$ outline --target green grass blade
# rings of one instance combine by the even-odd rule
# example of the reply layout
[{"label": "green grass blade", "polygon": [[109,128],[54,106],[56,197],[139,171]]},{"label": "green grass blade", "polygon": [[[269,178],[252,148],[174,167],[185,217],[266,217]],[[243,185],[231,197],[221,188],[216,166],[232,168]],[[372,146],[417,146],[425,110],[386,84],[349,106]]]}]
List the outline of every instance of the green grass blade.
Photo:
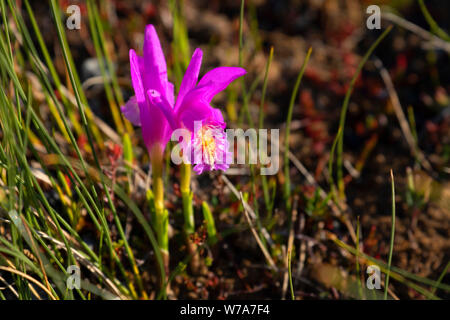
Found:
[{"label": "green grass blade", "polygon": [[357,79],[361,73],[362,69],[369,58],[380,42],[388,35],[392,28],[390,25],[377,39],[372,45],[366,53],[360,62],[356,71],[351,81],[348,89],[345,96],[341,111],[339,125],[339,129],[337,129],[342,131],[340,135],[336,135],[337,145],[337,166],[338,186],[339,194],[341,198],[345,198],[345,188],[343,178],[342,159],[343,149],[343,145],[344,129],[348,106],[353,90],[355,84]]},{"label": "green grass blade", "polygon": [[394,177],[392,169],[391,169],[390,173],[391,179],[391,189],[392,213],[391,234],[388,262],[388,266],[386,275],[385,284],[384,298],[386,301],[388,292],[389,280],[391,268],[392,257],[394,244],[395,228],[395,218],[396,220],[395,214],[396,210],[395,201],[395,186]]},{"label": "green grass blade", "polygon": [[285,181],[284,186],[284,195],[283,193],[286,208],[289,213],[291,208],[291,203],[290,199],[291,195],[291,189],[289,169],[289,147],[290,131],[290,127],[292,119],[293,109],[297,96],[298,90],[312,52],[312,48],[310,47],[307,53],[300,71],[298,75],[291,95],[286,123],[285,136],[285,141],[284,164],[284,177]]}]

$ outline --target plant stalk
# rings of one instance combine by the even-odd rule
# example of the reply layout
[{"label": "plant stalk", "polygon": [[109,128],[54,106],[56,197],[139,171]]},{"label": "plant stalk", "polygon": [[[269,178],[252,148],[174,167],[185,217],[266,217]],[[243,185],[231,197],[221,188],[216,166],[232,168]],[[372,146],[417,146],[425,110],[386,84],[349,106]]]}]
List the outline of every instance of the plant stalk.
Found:
[{"label": "plant stalk", "polygon": [[198,272],[200,264],[200,259],[197,250],[197,245],[193,240],[191,236],[195,233],[195,223],[193,207],[192,202],[193,198],[193,194],[190,189],[191,175],[191,164],[182,163],[180,169],[180,188],[182,196],[183,211],[184,219],[184,228],[186,240],[187,247],[189,253],[192,257],[190,261],[190,266],[191,270],[194,274]]},{"label": "plant stalk", "polygon": [[[164,207],[164,194],[163,171],[163,151],[161,145],[157,144],[150,150],[151,165],[152,169],[152,186],[154,197],[155,213],[154,220],[155,224],[154,226],[157,236],[157,241],[163,260],[166,277],[169,273],[169,261],[168,238],[168,211]],[[168,279],[161,279],[162,285]]]}]

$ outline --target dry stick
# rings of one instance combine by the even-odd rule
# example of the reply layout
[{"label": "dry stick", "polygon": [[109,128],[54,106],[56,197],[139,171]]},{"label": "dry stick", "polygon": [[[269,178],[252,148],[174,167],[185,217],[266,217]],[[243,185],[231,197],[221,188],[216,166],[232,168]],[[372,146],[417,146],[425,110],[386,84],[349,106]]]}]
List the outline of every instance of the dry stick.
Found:
[{"label": "dry stick", "polygon": [[[237,190],[234,186],[225,175],[226,174],[222,174],[221,176],[223,180],[227,185],[228,187],[237,198],[241,200],[241,192]],[[242,199],[242,203],[245,210],[246,209],[249,213],[252,219],[256,219],[257,216],[256,215],[253,210],[248,204],[245,200]]]},{"label": "dry stick", "polygon": [[[74,258],[87,268],[91,272],[96,275],[104,281],[106,286],[117,296],[123,300],[127,298],[122,295],[120,291],[116,286],[113,281],[112,281],[93,263],[89,260],[81,253],[75,249],[71,248]],[[40,231],[36,231],[37,234],[43,238],[52,241],[58,249],[67,250],[67,249],[64,243],[50,236],[45,233]]]},{"label": "dry stick", "polygon": [[[296,272],[296,284],[300,277],[304,267],[304,265],[306,258],[306,249],[307,241],[303,240],[300,244],[300,249],[298,266]],[[299,224],[299,231],[298,231],[300,234],[304,232],[303,231],[305,226],[305,219],[304,214],[300,215]]]},{"label": "dry stick", "polygon": [[350,175],[353,179],[356,179],[360,177],[360,173],[351,163],[348,159],[345,159],[343,162],[344,167],[345,167]]},{"label": "dry stick", "polygon": [[[327,247],[318,240],[315,239],[311,237],[307,236],[303,234],[296,234],[294,239],[298,239],[310,244],[311,246],[315,246],[314,245],[319,247],[324,251],[325,251]],[[304,219],[303,215],[302,217],[301,215],[302,219]]]},{"label": "dry stick", "polygon": [[389,73],[383,65],[380,59],[376,59],[375,62],[376,67],[380,70],[380,74],[386,86],[395,113],[400,125],[403,134],[410,148],[411,153],[416,156],[425,169],[429,171],[433,171],[431,165],[428,161],[425,156],[422,152],[418,147],[414,138],[403,110],[398,96]]},{"label": "dry stick", "polygon": [[291,216],[291,221],[288,240],[287,253],[286,263],[285,265],[286,269],[284,275],[283,283],[282,288],[282,294],[281,299],[284,300],[285,298],[288,286],[289,278],[289,256],[292,251],[292,249],[294,241],[294,225],[296,221],[298,212],[297,213],[298,201],[299,200],[297,195],[295,195],[294,198],[293,208]]},{"label": "dry stick", "polygon": [[[327,196],[324,190],[319,186],[317,182],[312,175],[300,161],[293,153],[289,151],[288,156],[294,165],[307,180],[308,182],[319,190],[319,194],[323,200],[326,199]],[[346,215],[343,215],[341,211],[331,199],[326,202],[331,209],[335,216],[343,221],[347,228],[353,241],[356,242],[356,234],[352,224],[350,222]],[[282,152],[284,147],[280,145],[279,147]]]},{"label": "dry stick", "polygon": [[50,291],[50,290],[45,287],[44,285],[34,278],[24,273],[13,268],[9,267],[0,266],[0,270],[8,271],[8,272],[16,274],[34,283],[35,284],[45,292],[46,292],[49,297],[54,300],[58,300],[58,298],[53,295]]},{"label": "dry stick", "polygon": [[[103,85],[105,81],[105,79],[101,76],[94,76],[85,80],[81,85],[82,89],[86,92],[90,89],[90,87],[97,85]],[[119,83],[120,84],[125,86],[130,86],[130,82],[129,79],[125,78],[118,77],[117,79]],[[108,83],[112,83],[111,78],[112,77],[107,76]]]},{"label": "dry stick", "polygon": [[[0,276],[0,281],[4,283],[5,287],[6,288],[7,288],[18,298],[19,298],[19,294],[17,292],[14,288],[12,284],[9,284],[5,279]],[[4,288],[0,289],[3,290],[3,289]]]},{"label": "dry stick", "polygon": [[[42,300],[41,296],[38,294],[31,283],[28,283],[28,286],[31,292],[40,300]],[[12,269],[16,269],[15,265],[9,259],[5,258],[6,262]],[[11,284],[11,286],[10,289],[15,291]],[[37,259],[33,256],[35,255],[32,255],[33,259]],[[25,251],[24,249],[24,253],[25,255]],[[0,276],[0,280],[2,279]],[[6,281],[5,284],[7,284]],[[4,282],[4,279],[3,280]]]},{"label": "dry stick", "polygon": [[447,42],[434,35],[428,31],[390,12],[383,12],[381,15],[382,18],[398,25],[403,28],[408,30],[426,40],[432,45],[436,48],[441,49],[450,53],[450,43]]},{"label": "dry stick", "polygon": [[242,203],[243,207],[244,214],[246,218],[250,228],[256,240],[256,241],[270,266],[270,268],[276,271],[278,271],[278,269],[269,253],[259,237],[258,233],[255,228],[250,218],[249,214],[247,210],[248,205],[248,203],[246,207],[246,203],[243,198],[242,193],[243,192],[239,192],[239,197]]},{"label": "dry stick", "polygon": [[[240,194],[240,193],[226,176],[225,174],[222,174],[221,177],[228,187],[232,192],[238,199],[241,199]],[[251,207],[246,201],[242,199],[242,202],[245,209],[246,209],[252,220],[256,220],[257,216],[254,211]],[[264,235],[265,240],[270,244],[274,244],[266,228],[262,227],[261,228],[260,232]]]},{"label": "dry stick", "polygon": [[[387,291],[391,297],[395,300],[400,300],[400,298],[394,293],[392,289],[388,288]],[[381,285],[384,289],[385,287],[385,283],[383,282],[381,282]]]}]

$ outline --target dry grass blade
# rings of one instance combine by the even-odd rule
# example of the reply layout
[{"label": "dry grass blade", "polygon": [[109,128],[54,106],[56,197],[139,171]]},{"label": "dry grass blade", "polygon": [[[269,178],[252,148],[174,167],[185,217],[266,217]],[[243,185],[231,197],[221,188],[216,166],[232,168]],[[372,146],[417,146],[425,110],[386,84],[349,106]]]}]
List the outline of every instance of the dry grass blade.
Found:
[{"label": "dry grass blade", "polygon": [[255,239],[256,240],[258,245],[263,253],[266,259],[269,264],[270,268],[274,270],[274,271],[278,271],[278,269],[272,258],[266,248],[263,244],[249,216],[246,205],[241,192],[239,192],[239,197],[242,203],[243,207],[244,214],[246,218],[253,235],[254,235]]},{"label": "dry grass blade", "polygon": [[0,290],[5,290],[3,289],[8,288],[13,294],[15,296],[18,298],[19,298],[19,295],[17,291],[15,290],[13,285],[8,283],[4,278],[0,276],[0,280],[3,284],[4,282],[5,287],[4,288],[0,288]]},{"label": "dry grass blade", "polygon": [[[299,278],[300,277],[303,270],[306,258],[306,251],[307,241],[303,240],[302,240],[300,244],[299,255],[299,259],[297,268],[296,273],[296,283]],[[299,219],[299,233],[302,233],[305,227],[305,219],[304,215],[300,215],[298,221]]]},{"label": "dry grass blade", "polygon": [[[320,197],[325,200],[327,196],[325,192],[319,185],[312,175],[301,162],[292,152],[288,152],[288,157],[299,171],[307,180],[310,184],[318,188]],[[327,203],[331,210],[334,215],[335,216],[343,221],[347,228],[353,241],[356,242],[356,233],[353,227],[346,214],[345,215],[330,198]],[[285,149],[280,145],[279,147],[282,152]]]},{"label": "dry grass blade", "polygon": [[415,155],[426,170],[432,171],[431,165],[423,153],[418,147],[414,138],[410,127],[401,105],[400,100],[396,91],[389,73],[383,65],[380,59],[376,59],[375,62],[376,65],[380,71],[380,74],[385,84],[397,118],[400,124],[400,127],[405,138],[410,148],[411,154]]},{"label": "dry grass blade", "polygon": [[44,285],[34,278],[22,272],[12,268],[8,267],[0,266],[0,270],[3,270],[12,273],[16,274],[34,283],[35,284],[44,291],[45,291],[52,300],[58,300]]},{"label": "dry grass blade", "polygon": [[[78,261],[94,274],[96,275],[104,281],[106,286],[111,290],[114,294],[122,299],[127,299],[121,293],[120,291],[111,280],[111,279],[106,276],[101,270],[90,261],[83,256],[80,252],[73,248],[71,249],[75,259]],[[40,231],[36,232],[43,238],[47,239],[51,241],[55,244],[56,248],[66,250],[64,243],[56,239],[55,239]]]},{"label": "dry grass blade", "polygon": [[424,29],[411,22],[404,19],[390,12],[382,12],[381,16],[382,18],[398,25],[401,27],[406,29],[414,33],[430,43],[433,47],[444,50],[450,54],[450,43],[443,40]]},{"label": "dry grass blade", "polygon": [[299,202],[298,196],[294,196],[293,211],[292,209],[291,220],[288,241],[287,249],[288,255],[285,266],[286,268],[284,275],[282,289],[282,299],[285,299],[289,281],[289,264],[290,258],[289,256],[292,252],[292,250],[294,242],[294,227],[297,220],[298,210],[297,211],[298,204],[298,200]]},{"label": "dry grass blade", "polygon": [[[252,220],[258,219],[257,218],[257,216],[251,206],[243,199],[241,199],[240,193],[231,182],[225,175],[221,175],[222,180],[226,183],[228,187],[237,198],[241,200],[244,207],[247,211]],[[261,232],[264,236],[265,240],[270,244],[274,243],[273,242],[267,230],[263,227],[261,227]]]}]

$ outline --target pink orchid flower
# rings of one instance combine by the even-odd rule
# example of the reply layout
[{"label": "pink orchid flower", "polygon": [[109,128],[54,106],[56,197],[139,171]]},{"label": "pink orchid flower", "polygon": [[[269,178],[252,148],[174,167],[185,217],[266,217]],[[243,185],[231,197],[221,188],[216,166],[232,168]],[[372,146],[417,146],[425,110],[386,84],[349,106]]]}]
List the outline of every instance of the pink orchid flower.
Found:
[{"label": "pink orchid flower", "polygon": [[137,55],[133,48],[129,52],[132,85],[136,96],[131,97],[125,105],[121,108],[122,112],[127,119],[135,125],[142,127],[142,133],[145,145],[151,154],[153,149],[157,145],[160,152],[164,151],[166,145],[170,138],[172,131],[165,117],[159,108],[149,101],[147,91],[152,90],[162,93],[170,103],[174,104],[174,85],[167,80],[167,70],[166,63],[158,36],[153,25],[148,25],[145,30],[145,36],[143,48],[143,57]]},{"label": "pink orchid flower", "polygon": [[174,102],[173,86],[167,79],[167,70],[159,39],[153,26],[149,24],[146,28],[144,44],[144,58],[137,56],[134,50],[130,50],[130,59],[132,82],[135,94],[122,109],[123,115],[134,124],[142,126],[143,137],[146,145],[150,151],[156,142],[164,149],[173,131],[179,128],[187,128],[191,133],[190,149],[194,155],[195,171],[199,174],[206,170],[225,170],[229,167],[228,144],[225,132],[226,124],[220,110],[215,108],[210,105],[212,98],[218,93],[222,91],[233,81],[247,72],[243,68],[233,67],[220,67],[210,70],[198,81],[203,52],[198,47],[194,52],[181,84],[176,101]]}]

